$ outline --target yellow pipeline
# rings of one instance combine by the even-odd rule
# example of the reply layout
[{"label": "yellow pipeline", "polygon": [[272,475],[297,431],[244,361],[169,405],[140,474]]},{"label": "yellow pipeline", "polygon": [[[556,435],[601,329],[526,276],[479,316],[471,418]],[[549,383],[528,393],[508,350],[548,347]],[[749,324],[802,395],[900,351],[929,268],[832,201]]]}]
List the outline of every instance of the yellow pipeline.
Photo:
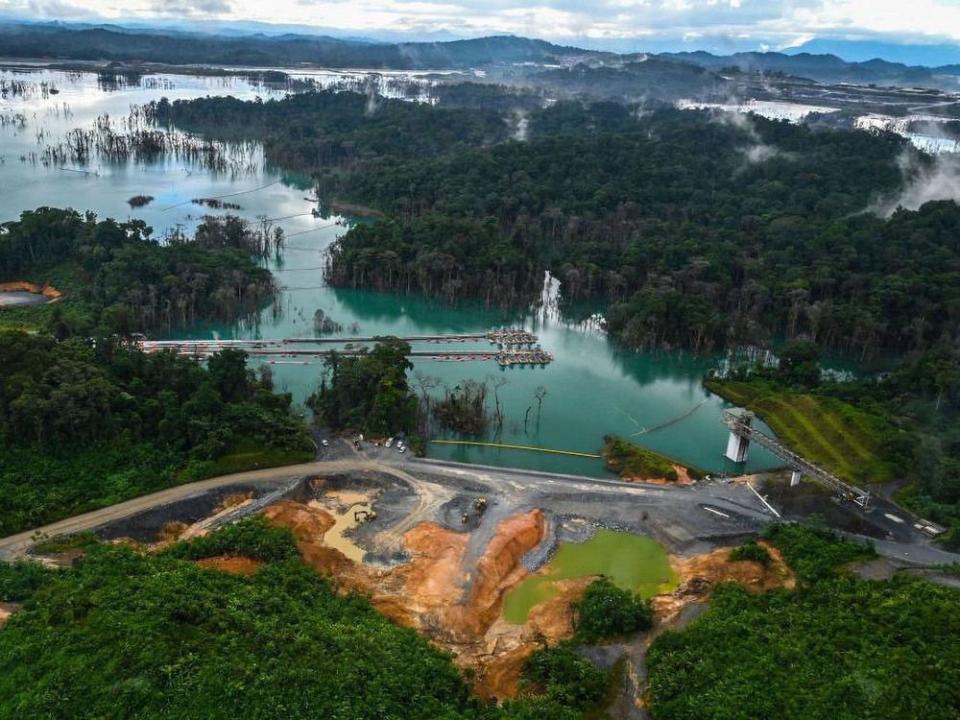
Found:
[{"label": "yellow pipeline", "polygon": [[473,441],[451,440],[431,440],[433,444],[474,446],[518,450],[531,451],[595,459],[600,459],[602,455],[564,450],[560,450],[530,446]]}]

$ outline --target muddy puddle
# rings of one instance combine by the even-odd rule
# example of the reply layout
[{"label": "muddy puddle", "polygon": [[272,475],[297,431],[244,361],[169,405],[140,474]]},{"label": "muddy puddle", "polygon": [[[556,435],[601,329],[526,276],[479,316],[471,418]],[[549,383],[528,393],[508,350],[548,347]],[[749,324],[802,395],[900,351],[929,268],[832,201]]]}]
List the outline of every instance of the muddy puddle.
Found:
[{"label": "muddy puddle", "polygon": [[367,552],[357,544],[348,534],[365,522],[376,517],[372,506],[373,498],[372,494],[345,490],[330,490],[323,494],[321,499],[310,501],[309,506],[325,510],[332,515],[333,525],[323,534],[323,542],[327,547],[337,550],[354,563],[361,564]]},{"label": "muddy puddle", "polygon": [[650,537],[624,532],[600,529],[588,540],[582,543],[562,543],[555,556],[542,571],[527,578],[508,593],[504,599],[503,616],[509,623],[524,624],[534,607],[558,595],[563,589],[562,581],[606,575],[619,587],[638,593],[645,598],[672,591],[677,587],[678,577],[664,548]]}]

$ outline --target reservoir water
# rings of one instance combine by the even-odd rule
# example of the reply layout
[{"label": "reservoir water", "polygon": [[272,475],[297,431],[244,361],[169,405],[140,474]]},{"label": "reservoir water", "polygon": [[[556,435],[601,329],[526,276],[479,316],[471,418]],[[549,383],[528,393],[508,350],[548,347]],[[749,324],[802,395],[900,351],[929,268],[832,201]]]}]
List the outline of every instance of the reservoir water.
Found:
[{"label": "reservoir water", "polygon": [[[469,305],[454,308],[421,297],[329,288],[323,282],[324,251],[348,225],[347,219],[314,217],[315,203],[308,179],[265,166],[256,148],[247,154],[241,168],[217,173],[181,160],[111,164],[94,157],[87,165],[46,165],[31,158],[47,143],[56,142],[73,128],[89,129],[102,114],[120,121],[135,106],[164,96],[173,99],[225,93],[244,98],[282,96],[282,92],[236,78],[153,75],[128,84],[99,83],[96,75],[43,71],[24,73],[0,71],[0,82],[22,81],[32,89],[0,97],[0,221],[16,219],[22,211],[45,205],[92,211],[103,217],[144,219],[158,236],[177,227],[191,230],[204,214],[223,214],[190,204],[191,198],[229,196],[242,209],[229,211],[254,221],[265,216],[284,229],[288,240],[284,257],[267,262],[284,288],[275,307],[264,308],[255,322],[186,328],[175,335],[196,338],[273,338],[314,336],[313,317],[317,309],[360,336],[483,332],[499,325],[523,325],[539,335],[541,345],[556,356],[549,367],[501,369],[492,362],[449,363],[417,360],[412,383],[433,386],[434,393],[471,377],[491,383],[504,383],[498,390],[506,420],[498,442],[597,453],[604,434],[617,434],[713,473],[734,469],[722,458],[727,432],[720,420],[725,403],[702,388],[702,375],[720,359],[631,351],[611,342],[593,319],[578,323],[555,308],[557,287],[548,286],[546,305],[510,312]],[[432,445],[429,455],[461,461],[598,475],[606,474],[599,460],[490,448]],[[276,385],[301,402],[321,381],[321,362],[272,365]],[[752,450],[746,469],[757,470],[776,466],[778,461],[758,447]],[[148,206],[134,209],[126,201],[135,194],[155,197]],[[538,419],[536,395],[539,388],[547,390]]]}]

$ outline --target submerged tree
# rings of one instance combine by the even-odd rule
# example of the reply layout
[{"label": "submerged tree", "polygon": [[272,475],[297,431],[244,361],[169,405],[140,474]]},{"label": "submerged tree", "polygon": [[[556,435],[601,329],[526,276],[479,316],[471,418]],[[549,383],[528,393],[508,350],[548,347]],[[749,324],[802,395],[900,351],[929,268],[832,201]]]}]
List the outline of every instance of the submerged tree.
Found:
[{"label": "submerged tree", "polygon": [[453,388],[447,388],[445,397],[434,405],[433,414],[440,426],[463,434],[482,435],[486,430],[489,420],[486,408],[487,383],[471,380],[467,380]]}]

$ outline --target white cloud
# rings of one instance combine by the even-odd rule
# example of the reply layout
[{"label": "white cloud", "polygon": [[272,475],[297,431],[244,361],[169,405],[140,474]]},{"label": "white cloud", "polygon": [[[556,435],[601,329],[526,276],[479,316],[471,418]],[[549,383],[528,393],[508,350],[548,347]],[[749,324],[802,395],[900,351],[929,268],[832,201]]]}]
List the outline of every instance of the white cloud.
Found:
[{"label": "white cloud", "polygon": [[0,0],[0,10],[43,18],[97,17],[117,21],[167,16],[179,12],[195,17],[332,26],[346,29],[419,30],[443,28],[463,35],[497,32],[524,34],[548,38],[625,38],[649,36],[756,38],[757,48],[762,41],[773,47],[789,47],[809,37],[895,35],[917,39],[960,40],[960,0],[795,0],[532,0],[270,0],[153,0]]}]

